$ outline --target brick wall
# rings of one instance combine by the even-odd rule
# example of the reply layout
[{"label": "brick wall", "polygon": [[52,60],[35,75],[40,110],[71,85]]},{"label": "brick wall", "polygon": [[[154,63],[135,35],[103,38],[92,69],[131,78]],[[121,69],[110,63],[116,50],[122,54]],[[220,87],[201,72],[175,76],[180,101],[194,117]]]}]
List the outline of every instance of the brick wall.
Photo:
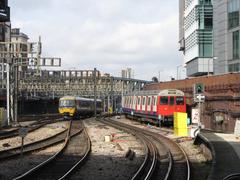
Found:
[{"label": "brick wall", "polygon": [[[188,109],[191,109],[191,107],[195,107],[197,104],[193,102],[193,88],[194,84],[199,83],[203,83],[205,87],[205,91],[204,94],[206,98],[206,101],[203,106],[203,116],[202,120],[206,128],[214,130],[220,130],[224,132],[233,132],[234,130],[236,119],[240,117],[240,73],[234,73],[230,74],[221,75],[213,76],[206,76],[186,79],[184,80],[177,80],[166,82],[157,83],[149,84],[144,87],[144,90],[150,90],[169,89],[173,88],[174,89],[179,89],[185,92],[188,99]],[[222,117],[223,121],[219,121]],[[190,117],[190,111],[189,114]]]}]

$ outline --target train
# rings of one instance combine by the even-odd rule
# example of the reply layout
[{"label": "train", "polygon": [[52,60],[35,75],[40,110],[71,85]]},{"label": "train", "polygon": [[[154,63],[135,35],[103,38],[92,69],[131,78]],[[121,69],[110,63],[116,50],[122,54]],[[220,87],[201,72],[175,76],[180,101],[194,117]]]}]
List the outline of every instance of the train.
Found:
[{"label": "train", "polygon": [[[90,116],[94,115],[94,105],[95,107],[94,99],[80,97],[74,96],[64,96],[59,99],[59,105],[58,109],[60,114],[65,118],[77,118],[83,116]],[[102,104],[102,100],[98,99],[96,99],[96,113],[99,114],[102,112],[103,108]]]},{"label": "train", "polygon": [[122,110],[125,115],[138,118],[145,119],[149,120],[157,124],[165,124],[172,125],[173,123],[173,116],[174,112],[186,112],[186,98],[184,94],[185,93],[180,90],[174,89],[163,89],[165,90],[153,91],[145,91],[131,92],[133,93],[123,95],[122,100]]}]

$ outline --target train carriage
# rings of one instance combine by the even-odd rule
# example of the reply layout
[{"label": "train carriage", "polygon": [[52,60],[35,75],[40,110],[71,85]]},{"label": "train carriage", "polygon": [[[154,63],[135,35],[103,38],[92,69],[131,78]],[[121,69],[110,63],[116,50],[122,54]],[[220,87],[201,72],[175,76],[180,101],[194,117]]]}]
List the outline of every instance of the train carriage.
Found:
[{"label": "train carriage", "polygon": [[[86,116],[90,116],[94,114],[94,99],[80,97],[72,96],[65,96],[59,99],[59,113],[65,117],[72,117]],[[96,110],[97,114],[101,113],[102,111],[102,101],[99,99],[97,99],[96,102]]]},{"label": "train carriage", "polygon": [[179,90],[175,89],[164,89],[166,90],[154,91],[144,91],[134,92],[130,94],[127,94],[123,96],[122,101],[123,112],[128,115],[133,115],[137,117],[141,117],[149,119],[151,119],[157,122],[156,120],[160,120],[163,122],[168,122],[172,123],[173,119],[173,113],[176,112],[186,112],[186,99],[183,92]]}]

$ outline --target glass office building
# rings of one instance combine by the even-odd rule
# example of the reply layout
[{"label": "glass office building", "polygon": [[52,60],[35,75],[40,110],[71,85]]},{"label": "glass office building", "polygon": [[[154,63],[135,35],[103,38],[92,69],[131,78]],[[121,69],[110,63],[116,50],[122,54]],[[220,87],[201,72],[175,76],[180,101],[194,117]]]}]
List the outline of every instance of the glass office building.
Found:
[{"label": "glass office building", "polygon": [[206,74],[213,73],[213,35],[212,31],[213,25],[213,8],[211,0],[180,0],[179,6],[180,14],[180,36],[179,35],[180,50],[183,51],[184,57],[184,62],[186,65],[187,72],[187,76],[198,76]]},{"label": "glass office building", "polygon": [[186,64],[187,72],[187,76],[197,76],[209,74],[222,74],[232,72],[240,72],[240,33],[239,18],[240,0],[179,0],[179,36],[180,50],[183,51],[184,57],[184,63]]}]

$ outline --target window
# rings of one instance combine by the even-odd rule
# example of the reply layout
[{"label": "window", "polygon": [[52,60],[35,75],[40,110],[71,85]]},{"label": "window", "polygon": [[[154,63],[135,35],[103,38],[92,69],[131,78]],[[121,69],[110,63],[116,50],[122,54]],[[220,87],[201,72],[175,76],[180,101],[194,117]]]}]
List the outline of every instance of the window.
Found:
[{"label": "window", "polygon": [[229,72],[239,72],[240,70],[240,63],[235,63],[237,64],[230,64],[228,67]]},{"label": "window", "polygon": [[134,105],[136,105],[137,101],[137,97],[134,96]]},{"label": "window", "polygon": [[234,33],[233,31],[233,42],[232,40],[233,44],[233,59],[239,59],[239,31],[235,31]]},{"label": "window", "polygon": [[172,97],[174,96],[170,97],[170,105],[174,105],[174,97]]},{"label": "window", "polygon": [[73,100],[62,100],[59,102],[59,106],[62,107],[71,107],[75,106],[75,101]]},{"label": "window", "polygon": [[168,105],[168,97],[167,96],[164,96],[160,97],[160,105]]},{"label": "window", "polygon": [[229,29],[234,28],[238,26],[239,26],[239,0],[229,0],[228,3],[228,27]]},{"label": "window", "polygon": [[148,107],[151,103],[151,97],[148,97]]},{"label": "window", "polygon": [[152,105],[155,106],[155,99],[157,98],[153,97],[152,101]]},{"label": "window", "polygon": [[199,49],[199,56],[202,57],[212,57],[212,30],[199,30],[198,33]]},{"label": "window", "polygon": [[184,98],[182,97],[176,97],[176,105],[184,105]]},{"label": "window", "polygon": [[140,105],[141,99],[142,98],[138,97],[138,105]]},{"label": "window", "polygon": [[143,105],[145,105],[146,97],[144,97],[143,100]]}]

